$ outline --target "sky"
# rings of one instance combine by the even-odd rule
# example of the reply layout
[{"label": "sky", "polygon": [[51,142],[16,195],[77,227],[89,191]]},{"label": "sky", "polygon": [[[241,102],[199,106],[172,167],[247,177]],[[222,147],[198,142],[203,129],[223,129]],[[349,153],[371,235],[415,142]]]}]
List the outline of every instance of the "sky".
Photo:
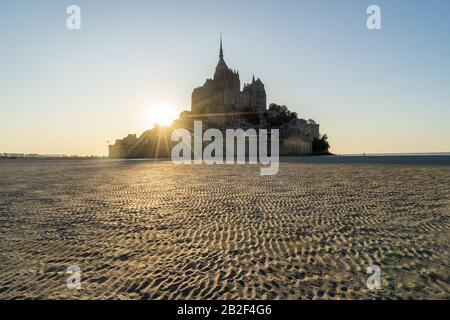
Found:
[{"label": "sky", "polygon": [[[313,119],[320,124],[320,132],[328,134],[332,152],[340,154],[406,152],[450,152],[450,1],[366,0],[256,1],[222,1],[52,0],[1,0],[0,8],[0,152],[54,154],[107,155],[108,144],[130,133],[140,134],[153,126],[156,118],[171,108],[177,113],[190,109],[191,91],[212,76],[218,60],[219,36],[222,31],[225,60],[230,68],[240,70],[241,84],[250,82],[253,74],[265,84],[268,102],[286,105],[304,119]],[[81,30],[67,30],[67,6],[75,4],[81,8]],[[381,30],[369,30],[366,25],[368,5],[377,4],[381,10]]]}]

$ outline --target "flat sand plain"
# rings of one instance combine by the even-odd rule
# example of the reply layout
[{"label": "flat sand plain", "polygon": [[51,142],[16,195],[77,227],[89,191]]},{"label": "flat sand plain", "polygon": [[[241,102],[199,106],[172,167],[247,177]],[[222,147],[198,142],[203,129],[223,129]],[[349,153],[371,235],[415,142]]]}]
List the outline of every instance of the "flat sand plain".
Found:
[{"label": "flat sand plain", "polygon": [[[310,159],[305,163],[293,161],[282,164],[276,176],[259,176],[259,165],[175,165],[169,161],[57,160],[0,160],[0,298],[5,299],[246,299],[413,299],[450,298],[449,246],[450,242],[450,166],[430,165],[366,163],[316,163]],[[81,267],[81,289],[75,290],[66,288],[67,268],[70,264]],[[381,290],[368,290],[366,268],[374,264],[381,268]]]}]

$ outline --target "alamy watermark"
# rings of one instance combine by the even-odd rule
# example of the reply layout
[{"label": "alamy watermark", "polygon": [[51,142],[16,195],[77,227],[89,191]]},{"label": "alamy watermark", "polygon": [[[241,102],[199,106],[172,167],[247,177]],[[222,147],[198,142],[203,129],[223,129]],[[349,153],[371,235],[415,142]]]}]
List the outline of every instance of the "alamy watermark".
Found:
[{"label": "alamy watermark", "polygon": [[[72,30],[81,30],[81,10],[80,6],[73,4],[67,7],[66,12],[69,15],[66,20],[66,25],[67,29]],[[369,30],[381,30],[381,8],[377,5],[373,4],[367,7],[366,12],[369,16],[368,16],[366,21],[366,25]]]},{"label": "alamy watermark", "polygon": [[72,30],[80,30],[81,28],[81,8],[77,5],[71,5],[67,7],[66,12],[69,15],[66,21],[66,25],[67,29]]},{"label": "alamy watermark", "polygon": [[381,10],[379,6],[377,5],[370,5],[367,9],[366,11],[370,16],[367,18],[366,25],[369,30],[377,30],[381,29]]},{"label": "alamy watermark", "polygon": [[[203,132],[202,125],[202,121],[194,121],[193,148],[192,147],[192,133],[186,129],[182,128],[175,129],[172,133],[171,140],[179,142],[172,148],[171,157],[172,161],[177,164],[245,164],[247,158],[249,164],[256,164],[259,162],[262,166],[260,171],[261,175],[273,175],[277,173],[279,169],[279,129],[259,129],[258,132],[252,128],[246,130],[240,129],[225,129],[225,145],[223,134],[221,130],[213,128],[208,129]],[[204,141],[211,142],[204,147]],[[268,145],[270,141],[270,156]]]},{"label": "alamy watermark", "polygon": [[81,268],[75,265],[72,265],[67,268],[66,274],[67,272],[69,275],[66,282],[67,288],[72,290],[74,289],[78,290],[81,289]]},{"label": "alamy watermark", "polygon": [[381,289],[381,269],[379,266],[375,265],[371,265],[367,268],[366,273],[370,275],[367,280],[366,284],[368,289],[371,290],[377,290]]}]

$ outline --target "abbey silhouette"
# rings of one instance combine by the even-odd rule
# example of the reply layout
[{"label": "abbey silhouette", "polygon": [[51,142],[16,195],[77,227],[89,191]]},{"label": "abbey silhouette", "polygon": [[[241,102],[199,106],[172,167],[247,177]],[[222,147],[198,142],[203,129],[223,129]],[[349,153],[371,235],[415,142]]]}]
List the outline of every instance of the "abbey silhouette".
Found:
[{"label": "abbey silhouette", "polygon": [[299,118],[295,112],[290,112],[287,107],[274,104],[267,107],[265,87],[261,79],[252,77],[252,82],[244,85],[241,91],[241,86],[239,72],[228,67],[224,59],[222,36],[220,40],[219,59],[214,72],[213,78],[207,79],[203,85],[194,89],[192,93],[191,110],[182,112],[179,119],[175,119],[171,127],[157,127],[146,131],[139,137],[134,134],[129,135],[123,139],[116,140],[115,144],[109,146],[109,157],[114,158],[137,158],[170,157],[170,151],[175,143],[170,140],[170,135],[173,129],[185,128],[193,132],[193,124],[195,120],[202,120],[204,130],[210,128],[216,128],[223,131],[227,129],[278,129],[280,134],[280,155],[298,155],[313,154],[315,145],[322,146],[321,153],[327,152],[328,144],[320,143],[319,124],[312,120],[306,120]]}]

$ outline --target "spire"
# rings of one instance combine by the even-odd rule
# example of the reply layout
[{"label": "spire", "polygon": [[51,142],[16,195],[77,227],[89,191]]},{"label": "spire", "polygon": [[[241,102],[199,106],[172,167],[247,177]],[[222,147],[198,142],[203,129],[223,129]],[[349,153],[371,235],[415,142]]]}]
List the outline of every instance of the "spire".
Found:
[{"label": "spire", "polygon": [[255,81],[255,77],[253,73],[252,83],[256,82]]},{"label": "spire", "polygon": [[222,35],[221,33],[220,40],[220,45],[219,60],[215,70],[214,79],[222,79],[224,78],[226,73],[231,72],[232,74],[232,72],[228,67],[225,62],[223,58],[223,52],[222,39]]},{"label": "spire", "polygon": [[222,39],[222,32],[220,35],[220,52],[219,56],[222,60],[223,58],[223,54]]}]

